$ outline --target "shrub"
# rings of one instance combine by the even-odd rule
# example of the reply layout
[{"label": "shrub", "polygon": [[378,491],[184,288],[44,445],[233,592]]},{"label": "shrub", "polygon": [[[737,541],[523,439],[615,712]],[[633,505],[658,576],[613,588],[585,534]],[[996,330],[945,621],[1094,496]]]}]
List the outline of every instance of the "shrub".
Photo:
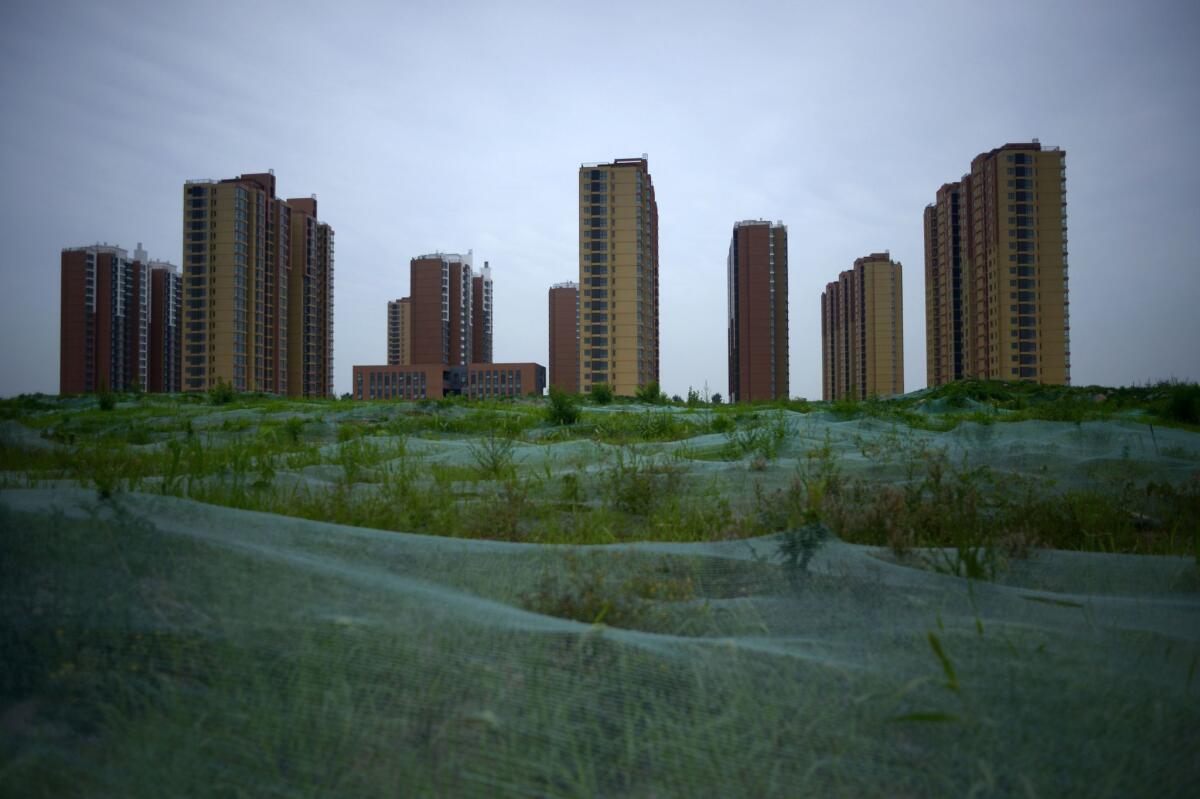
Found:
[{"label": "shrub", "polygon": [[496,437],[493,433],[487,437],[473,440],[468,444],[468,448],[475,462],[480,474],[484,478],[498,478],[511,477],[514,473],[514,439],[503,437]]},{"label": "shrub", "polygon": [[100,410],[109,411],[115,407],[115,396],[109,389],[106,381],[102,378],[99,382],[97,390],[97,396]]},{"label": "shrub", "polygon": [[652,404],[662,404],[665,400],[665,395],[662,394],[658,381],[651,381],[651,382],[639,387],[635,393],[636,399],[642,402]]},{"label": "shrub", "polygon": [[208,395],[211,404],[216,405],[227,404],[233,401],[236,397],[236,393],[232,385],[223,378],[218,378],[215,384],[209,390]]},{"label": "shrub", "polygon": [[613,401],[613,392],[610,386],[603,383],[593,385],[590,391],[590,399],[595,403],[599,405],[607,405]]},{"label": "shrub", "polygon": [[556,387],[552,386],[549,393],[549,403],[546,410],[547,419],[551,424],[560,425],[571,425],[578,421],[580,414],[580,409],[574,397],[563,392]]},{"label": "shrub", "polygon": [[[688,603],[695,599],[695,587],[688,569],[665,558],[644,561],[636,556],[619,553],[592,553],[582,556],[570,551],[564,556],[562,564],[545,570],[538,590],[522,598],[522,604],[536,612],[591,624],[599,624],[628,629],[683,632],[667,610],[670,605]],[[699,608],[692,613],[704,612]]]},{"label": "shrub", "polygon": [[1200,384],[1193,384],[1180,383],[1171,386],[1161,408],[1160,415],[1169,420],[1191,424],[1200,424]]},{"label": "shrub", "polygon": [[649,516],[662,501],[675,495],[681,485],[681,474],[678,468],[669,464],[661,464],[634,451],[621,449],[617,451],[614,466],[603,475],[603,488],[605,496],[613,509],[636,516]]}]

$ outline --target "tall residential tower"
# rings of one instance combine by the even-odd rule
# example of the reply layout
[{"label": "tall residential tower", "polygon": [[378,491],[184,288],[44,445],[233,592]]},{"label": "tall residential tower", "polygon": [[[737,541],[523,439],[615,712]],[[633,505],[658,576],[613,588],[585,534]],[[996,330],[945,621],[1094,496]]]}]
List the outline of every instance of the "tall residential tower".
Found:
[{"label": "tall residential tower", "polygon": [[572,282],[554,284],[549,290],[549,385],[571,395],[580,392],[578,363],[579,349],[579,284]]},{"label": "tall residential tower", "polygon": [[485,261],[482,270],[472,276],[472,346],[471,350],[473,363],[493,363],[493,281],[489,262]]},{"label": "tall residential tower", "polygon": [[1069,318],[1065,170],[1065,151],[1056,147],[1044,147],[1036,140],[1029,143],[1008,144],[976,157],[961,181],[943,185],[924,214],[926,275],[927,380],[930,386],[965,378],[1026,380],[1041,383],[1070,384]]},{"label": "tall residential tower", "polygon": [[639,387],[659,380],[659,343],[658,212],[646,156],[604,163],[584,164],[579,168],[579,361],[580,389],[586,393],[595,384],[608,384],[618,395],[633,395]]},{"label": "tall residential tower", "polygon": [[904,393],[902,286],[901,264],[892,261],[887,252],[873,254],[856,260],[852,269],[841,273],[838,280],[828,284],[821,298],[823,397],[826,401],[889,396]]},{"label": "tall residential tower", "polygon": [[464,255],[441,253],[425,254],[412,259],[410,265],[411,364],[467,365],[472,363],[473,327],[473,289],[472,254]]},{"label": "tall residential tower", "polygon": [[412,363],[412,321],[411,298],[407,297],[388,302],[388,357],[387,364],[392,365],[404,365]]},{"label": "tall residential tower", "polygon": [[150,303],[147,390],[151,392],[163,392],[174,393],[182,391],[181,353],[182,349],[182,279],[177,266],[165,262],[149,261],[150,287]]},{"label": "tall residential tower", "polygon": [[89,246],[63,249],[61,255],[60,394],[92,393],[105,389],[114,391],[145,390],[147,386],[149,295],[148,265],[139,248],[142,259],[130,258],[127,251],[113,245],[98,244]]},{"label": "tall residential tower", "polygon": [[185,183],[183,201],[184,301],[183,390],[203,392],[222,379],[238,390],[323,396],[332,391],[333,230],[316,219],[316,198],[284,201],[276,196],[273,172],[247,174],[227,180],[192,180]]},{"label": "tall residential tower", "polygon": [[773,224],[767,221],[742,221],[734,225],[727,262],[728,296],[728,350],[729,398],[730,402],[778,399],[787,399],[789,387],[787,228],[781,223]]}]

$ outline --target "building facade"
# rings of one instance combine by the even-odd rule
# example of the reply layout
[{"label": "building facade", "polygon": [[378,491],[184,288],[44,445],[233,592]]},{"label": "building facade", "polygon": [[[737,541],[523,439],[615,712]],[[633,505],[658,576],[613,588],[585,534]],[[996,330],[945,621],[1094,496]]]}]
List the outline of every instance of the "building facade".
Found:
[{"label": "building facade", "polygon": [[583,164],[579,170],[579,377],[580,389],[586,393],[595,384],[608,384],[618,395],[633,395],[639,387],[659,380],[659,282],[657,205],[646,156],[607,163]]},{"label": "building facade", "polygon": [[60,394],[92,393],[105,389],[115,391],[142,390],[147,389],[149,298],[149,272],[147,263],[130,257],[126,251],[114,245],[98,244],[64,249],[61,254],[60,333]]},{"label": "building facade", "polygon": [[422,364],[468,365],[472,362],[473,328],[473,286],[472,255],[433,253],[412,258],[410,265],[410,304],[412,323],[411,363]]},{"label": "building facade", "polygon": [[932,386],[963,378],[1023,380],[1061,385],[1070,383],[1069,300],[1065,172],[1065,152],[1059,147],[1043,147],[1037,140],[1027,143],[1009,143],[976,157],[960,181],[942,186],[924,215],[926,272],[927,381]]},{"label": "building facade", "polygon": [[436,399],[452,395],[463,395],[478,399],[542,395],[546,384],[545,367],[535,363],[479,363],[460,365],[436,364],[358,365],[353,367],[353,396],[360,400],[403,400]]},{"label": "building facade", "polygon": [[577,394],[580,390],[580,374],[578,365],[579,349],[579,285],[573,282],[565,282],[552,285],[549,291],[549,385],[568,394]]},{"label": "building facade", "polygon": [[823,396],[826,401],[847,399],[858,400],[904,393],[902,275],[902,267],[885,252],[872,254],[856,260],[852,269],[841,273],[837,281],[828,284],[821,297]]},{"label": "building facade", "polygon": [[158,261],[149,261],[150,289],[149,341],[148,354],[148,391],[174,393],[182,391],[182,325],[183,291],[182,278],[177,267],[169,263]]},{"label": "building facade", "polygon": [[481,272],[472,276],[472,350],[472,363],[491,363],[493,359],[493,281],[489,263],[485,261]]},{"label": "building facade", "polygon": [[787,399],[789,388],[787,228],[782,224],[760,221],[741,221],[734,225],[727,261],[728,303],[728,394],[730,402]]},{"label": "building facade", "polygon": [[412,362],[412,327],[411,300],[408,296],[388,303],[388,365],[404,365]]},{"label": "building facade", "polygon": [[184,185],[183,208],[184,295],[183,390],[204,391],[223,379],[239,391],[261,391],[279,394],[322,396],[332,394],[333,346],[333,230],[316,219],[316,198],[286,200],[276,197],[274,173],[250,173],[227,180],[190,180]]},{"label": "building facade", "polygon": [[328,224],[319,221],[315,195],[309,198],[289,198],[285,203],[291,211],[289,255],[291,267],[288,280],[287,393],[294,396],[333,396],[334,232]]}]

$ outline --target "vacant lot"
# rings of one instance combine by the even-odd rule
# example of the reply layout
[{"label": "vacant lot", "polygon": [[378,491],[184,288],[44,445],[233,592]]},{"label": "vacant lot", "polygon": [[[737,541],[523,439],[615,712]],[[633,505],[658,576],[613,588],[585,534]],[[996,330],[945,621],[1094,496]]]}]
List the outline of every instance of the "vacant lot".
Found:
[{"label": "vacant lot", "polygon": [[1189,795],[1200,779],[1194,736],[1200,720],[1200,438],[1188,416],[1188,386],[1116,391],[966,385],[887,402],[745,406],[568,402],[574,415],[538,399],[499,404],[306,402],[146,397],[56,399],[24,397],[0,403],[0,779],[5,795],[733,795]]}]

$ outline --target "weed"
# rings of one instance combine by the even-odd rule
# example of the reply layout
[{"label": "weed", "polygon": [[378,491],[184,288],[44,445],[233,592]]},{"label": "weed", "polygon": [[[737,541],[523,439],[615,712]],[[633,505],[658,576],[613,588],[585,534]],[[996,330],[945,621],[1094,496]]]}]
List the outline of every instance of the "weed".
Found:
[{"label": "weed", "polygon": [[291,416],[284,422],[283,427],[288,442],[294,446],[299,444],[305,425],[305,418],[297,416]]},{"label": "weed", "polygon": [[515,444],[513,439],[489,434],[488,436],[471,441],[468,445],[469,451],[481,477],[485,479],[493,478],[498,479],[512,476],[514,472],[514,448]]},{"label": "weed", "polygon": [[610,386],[604,383],[593,384],[591,388],[589,396],[592,402],[598,405],[606,405],[611,403],[615,397]]},{"label": "weed", "polygon": [[96,393],[100,410],[105,411],[110,411],[114,409],[116,402],[116,397],[114,393],[110,391],[106,380],[102,378],[99,381]]},{"label": "weed", "polygon": [[591,553],[582,555],[569,551],[562,558],[561,564],[544,570],[538,590],[522,598],[527,609],[544,614],[591,624],[605,624],[613,627],[665,632],[671,617],[664,612],[663,603],[686,603],[695,599],[695,587],[690,573],[666,558],[643,560],[635,555],[619,553]]},{"label": "weed", "polygon": [[661,391],[658,381],[652,381],[644,385],[639,386],[635,392],[635,397],[638,401],[650,404],[664,404],[666,401],[666,397]]},{"label": "weed", "polygon": [[778,545],[777,554],[783,563],[785,572],[794,584],[807,572],[808,564],[828,535],[823,523],[812,521],[799,528],[783,531]]},{"label": "weed", "polygon": [[615,452],[613,465],[603,477],[603,487],[606,498],[614,509],[636,516],[648,516],[661,501],[678,491],[682,477],[678,466],[656,462],[653,458],[641,455],[631,448],[621,448]]},{"label": "weed", "polygon": [[579,419],[580,411],[578,404],[573,397],[552,386],[549,392],[549,403],[546,410],[547,418],[550,423],[556,425],[568,425],[575,424]]},{"label": "weed", "polygon": [[236,392],[232,384],[227,381],[223,378],[218,378],[208,392],[209,404],[218,405],[228,404],[236,398]]}]

